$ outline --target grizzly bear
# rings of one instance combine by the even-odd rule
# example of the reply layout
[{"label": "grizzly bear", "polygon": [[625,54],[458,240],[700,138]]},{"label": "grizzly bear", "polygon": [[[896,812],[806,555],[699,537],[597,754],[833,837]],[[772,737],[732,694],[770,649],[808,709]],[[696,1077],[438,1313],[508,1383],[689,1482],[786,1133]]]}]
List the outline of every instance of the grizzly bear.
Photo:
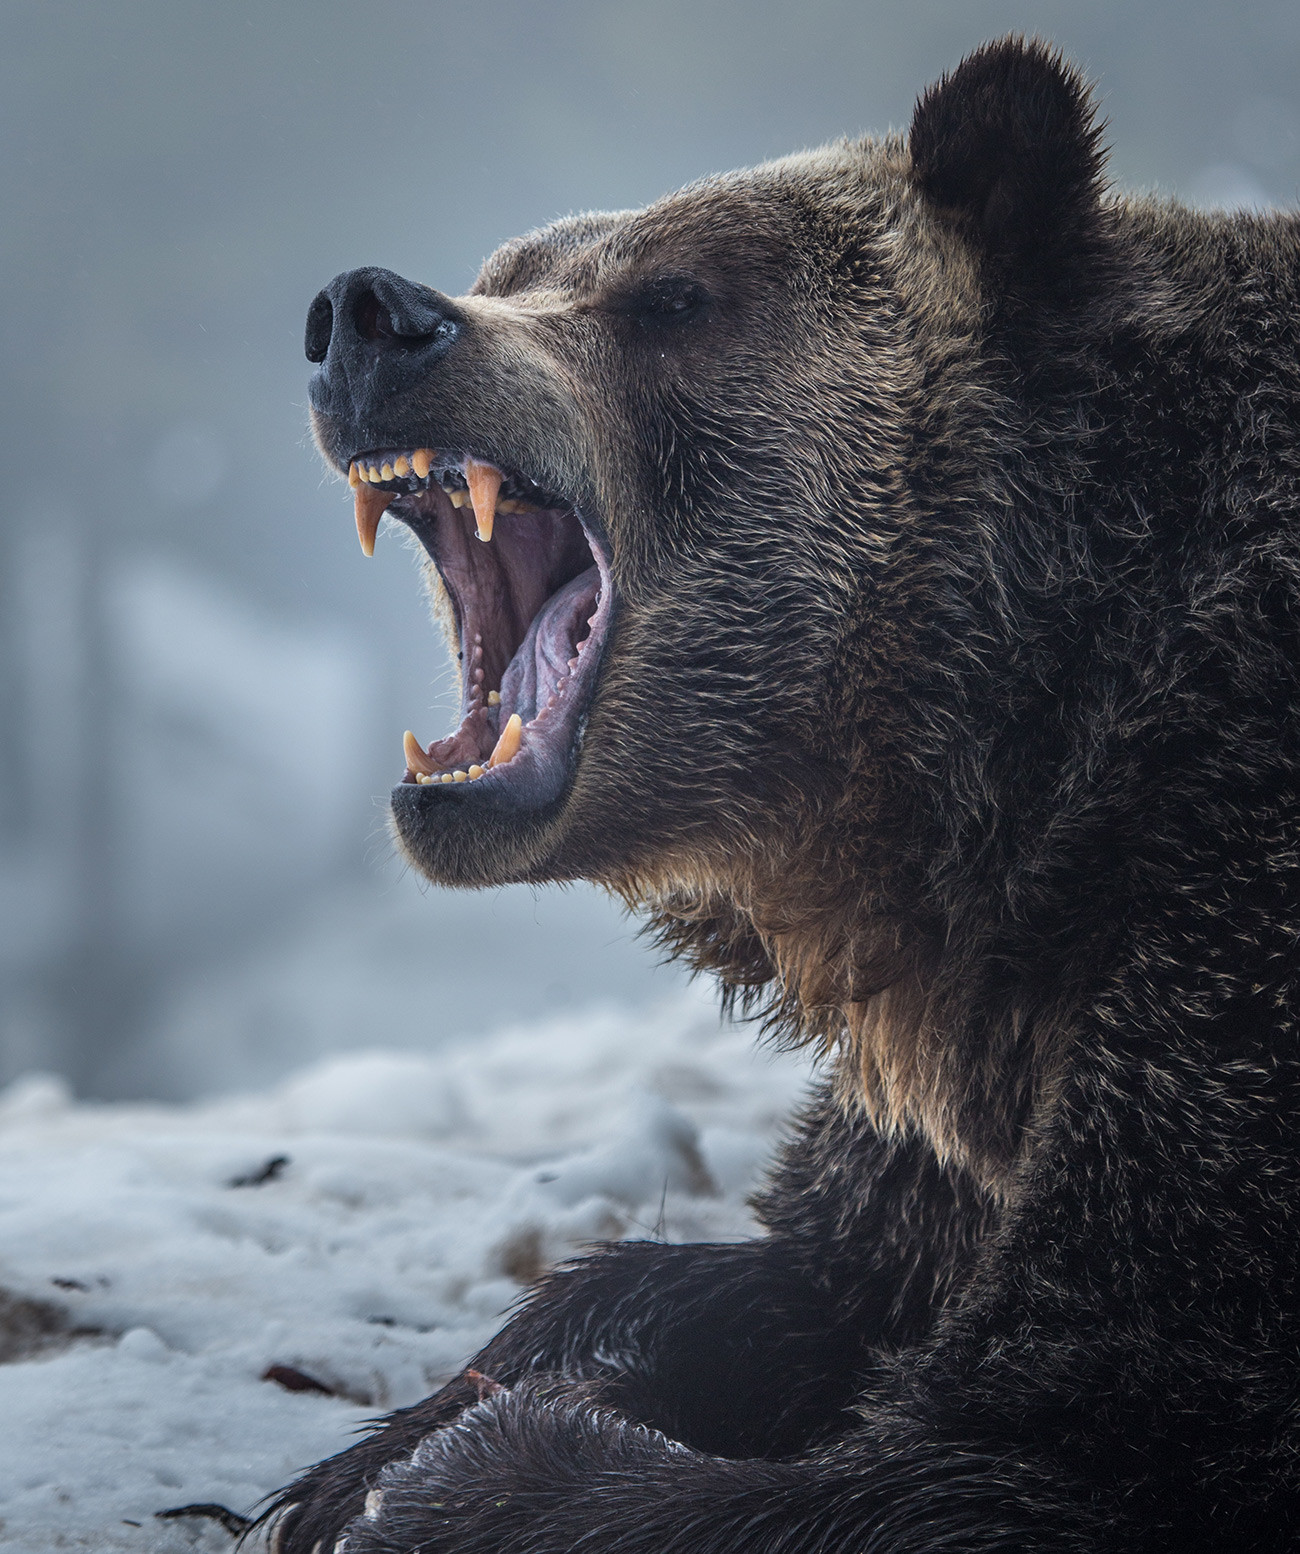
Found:
[{"label": "grizzly bear", "polygon": [[757,1203],[764,1234],[740,1245],[613,1244],[547,1275],[463,1375],[283,1492],[272,1515],[281,1554],[345,1548],[349,1554],[864,1554],[871,1551],[1289,1549],[1300,1546],[1300,239],[1293,216],[1222,216],[1108,192],[1089,87],[1048,47],[1012,38],[980,49],[919,99],[907,137],[855,140],[697,184],[639,211],[577,216],[505,245],[456,300],[376,268],[342,274],[313,303],[306,329],[315,435],[352,486],[364,545],[386,511],[419,538],[464,684],[460,725],[427,749],[410,735],[392,820],[405,856],[442,884],[595,879],[643,910],[664,942],[785,1039],[819,1044],[834,1060]]}]

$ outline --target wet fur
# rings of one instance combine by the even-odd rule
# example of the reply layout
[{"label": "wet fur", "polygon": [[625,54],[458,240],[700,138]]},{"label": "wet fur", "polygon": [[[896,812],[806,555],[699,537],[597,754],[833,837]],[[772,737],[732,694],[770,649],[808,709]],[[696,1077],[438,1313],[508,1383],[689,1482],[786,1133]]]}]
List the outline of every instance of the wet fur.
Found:
[{"label": "wet fur", "polygon": [[[501,320],[497,354],[420,410],[457,428],[499,404],[507,370],[529,385],[521,437],[554,447],[556,485],[591,496],[614,533],[623,614],[570,796],[560,812],[482,839],[397,818],[408,853],[439,879],[595,877],[645,910],[658,936],[781,1034],[838,1052],[835,1080],[797,1127],[760,1204],[765,1236],[744,1246],[617,1245],[547,1276],[473,1365],[502,1390],[460,1379],[284,1492],[279,1535],[285,1554],[328,1548],[346,1525],[348,1552],[805,1554],[868,1551],[1300,1548],[1300,1060],[1296,1030],[1300,876],[1299,234],[1293,217],[1219,217],[1103,194],[1099,142],[1085,85],[1047,49],[1010,40],[981,51],[921,99],[908,141],[850,143],[692,188],[643,213],[576,220],[514,243],[487,265],[469,316]],[[656,362],[620,335],[612,304],[648,273],[690,265],[732,300]]]}]

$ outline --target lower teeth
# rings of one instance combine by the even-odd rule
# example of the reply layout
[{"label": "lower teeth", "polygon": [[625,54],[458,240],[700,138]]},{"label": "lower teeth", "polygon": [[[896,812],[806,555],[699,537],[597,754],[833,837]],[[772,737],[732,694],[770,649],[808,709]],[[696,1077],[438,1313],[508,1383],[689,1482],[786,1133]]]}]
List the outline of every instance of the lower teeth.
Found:
[{"label": "lower teeth", "polygon": [[507,720],[490,756],[483,762],[471,763],[468,768],[439,772],[425,772],[418,764],[425,755],[415,736],[408,732],[404,739],[404,755],[415,782],[422,784],[474,781],[483,776],[494,766],[506,764],[514,758],[520,747],[522,731],[522,721],[518,713],[514,713]]}]

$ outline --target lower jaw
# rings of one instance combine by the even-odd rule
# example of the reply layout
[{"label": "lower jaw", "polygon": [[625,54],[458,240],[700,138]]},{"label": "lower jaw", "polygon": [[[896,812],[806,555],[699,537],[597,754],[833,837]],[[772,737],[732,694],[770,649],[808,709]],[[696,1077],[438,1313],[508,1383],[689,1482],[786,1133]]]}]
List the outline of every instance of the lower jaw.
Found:
[{"label": "lower jaw", "polygon": [[519,791],[472,792],[468,784],[434,788],[405,784],[398,785],[391,794],[391,819],[395,839],[405,859],[432,883],[446,887],[481,888],[523,882],[545,882],[559,877],[545,865],[552,848],[549,842],[568,795],[568,781],[562,782],[559,793],[548,799],[543,794],[551,785],[540,776],[538,783],[521,782]]},{"label": "lower jaw", "polygon": [[403,781],[391,793],[391,811],[397,839],[407,858],[435,883],[472,886],[512,882],[529,876],[541,836],[565,806],[575,776],[586,719],[581,715],[573,717],[569,738],[541,738],[535,722],[525,730],[531,734],[509,761],[497,767],[480,767],[476,779],[459,770],[449,782],[436,778],[426,782]]}]

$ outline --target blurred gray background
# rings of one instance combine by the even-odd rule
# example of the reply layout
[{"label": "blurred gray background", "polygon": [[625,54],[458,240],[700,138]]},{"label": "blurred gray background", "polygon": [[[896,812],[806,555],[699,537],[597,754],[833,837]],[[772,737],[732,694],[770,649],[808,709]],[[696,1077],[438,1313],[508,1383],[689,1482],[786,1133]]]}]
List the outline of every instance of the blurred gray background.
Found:
[{"label": "blurred gray background", "polygon": [[1300,176],[1300,6],[1128,0],[1071,0],[1068,4],[685,0],[308,3],[304,0],[79,0],[4,4],[1,48],[0,391],[5,478],[0,573],[0,1082],[34,1067],[64,1072],[82,1095],[182,1097],[258,1085],[313,1057],[355,1045],[424,1046],[558,1009],[665,997],[682,979],[654,962],[612,905],[591,890],[454,895],[421,888],[393,863],[382,820],[407,725],[429,740],[451,721],[441,646],[424,617],[410,553],[388,534],[370,564],[359,556],[346,489],[324,477],[306,437],[302,320],[313,293],[341,269],[377,263],[456,293],[502,239],[573,209],[640,204],[693,177],[853,132],[905,126],[917,91],[982,39],[1013,29],[1054,38],[1099,81],[1117,181],[1219,206],[1289,204]]}]

